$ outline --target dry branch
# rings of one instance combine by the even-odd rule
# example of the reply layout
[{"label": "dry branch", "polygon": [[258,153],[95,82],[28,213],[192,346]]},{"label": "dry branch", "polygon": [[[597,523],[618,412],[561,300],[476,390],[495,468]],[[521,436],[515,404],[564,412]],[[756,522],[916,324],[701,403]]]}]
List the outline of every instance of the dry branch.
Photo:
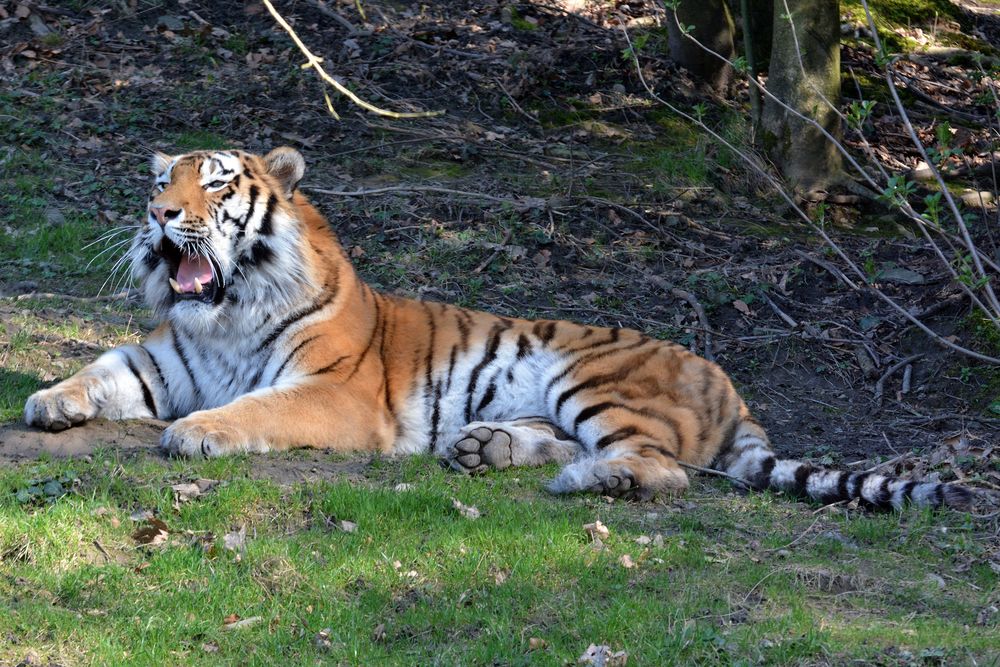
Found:
[{"label": "dry branch", "polygon": [[[329,74],[322,66],[323,59],[315,55],[308,49],[285,19],[280,15],[269,0],[263,0],[264,4],[272,16],[277,22],[290,36],[307,60],[301,67],[314,69],[321,78],[336,90],[357,105],[377,115],[394,118],[417,118],[441,115],[444,111],[410,112],[396,112],[380,108],[360,98]],[[337,117],[328,96],[326,100],[331,114]]]}]

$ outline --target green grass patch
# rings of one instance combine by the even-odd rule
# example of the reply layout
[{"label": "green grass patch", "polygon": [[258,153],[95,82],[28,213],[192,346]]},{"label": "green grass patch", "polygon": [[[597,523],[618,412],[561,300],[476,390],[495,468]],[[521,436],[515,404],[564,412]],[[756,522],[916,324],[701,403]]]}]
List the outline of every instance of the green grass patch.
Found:
[{"label": "green grass patch", "polygon": [[[52,461],[0,470],[0,617],[9,643],[0,644],[0,661],[16,662],[28,646],[46,658],[70,664],[219,664],[301,664],[319,661],[359,664],[567,664],[593,642],[629,652],[630,664],[701,663],[721,664],[877,661],[902,651],[940,655],[949,660],[989,659],[995,647],[996,627],[974,624],[998,578],[986,567],[950,575],[944,590],[927,574],[953,571],[953,534],[971,529],[967,518],[952,514],[844,515],[816,518],[809,508],[768,494],[740,498],[714,482],[698,481],[684,502],[635,505],[591,497],[551,498],[538,491],[553,467],[468,478],[445,472],[431,459],[377,460],[350,481],[338,479],[287,486],[249,478],[256,458],[195,462],[143,458],[122,462],[108,449],[87,462]],[[154,512],[171,530],[165,545],[141,547],[131,536],[138,524],[129,517],[139,510]],[[177,503],[169,485],[200,477],[220,480],[220,484],[198,499]],[[612,530],[602,549],[595,549],[581,526],[599,517]],[[68,494],[17,497],[55,480]],[[483,511],[479,520],[465,519],[451,506],[454,498]],[[244,548],[227,551],[223,536],[246,528]],[[256,620],[242,629],[223,628],[234,616]],[[809,529],[813,536],[773,553]],[[357,524],[354,533],[336,528],[344,520]],[[531,637],[544,640],[544,648],[530,649]],[[827,544],[847,542],[834,554]]]}]

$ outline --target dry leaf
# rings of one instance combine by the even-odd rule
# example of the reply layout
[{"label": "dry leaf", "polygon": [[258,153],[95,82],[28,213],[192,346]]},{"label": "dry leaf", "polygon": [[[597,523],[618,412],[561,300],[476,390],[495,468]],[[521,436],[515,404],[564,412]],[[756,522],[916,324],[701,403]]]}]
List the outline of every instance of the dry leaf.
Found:
[{"label": "dry leaf", "polygon": [[596,522],[584,524],[583,528],[593,540],[601,539],[601,540],[609,538],[610,533],[609,529],[599,520],[594,521]]},{"label": "dry leaf", "polygon": [[544,639],[536,637],[530,637],[529,640],[529,650],[533,651],[536,650],[540,650],[546,648],[547,643]]},{"label": "dry leaf", "polygon": [[732,302],[733,307],[744,315],[749,316],[751,315],[751,311],[748,305],[741,299],[737,299]]},{"label": "dry leaf", "polygon": [[595,667],[622,667],[626,666],[628,654],[624,651],[614,652],[608,645],[597,645],[591,644],[588,648],[578,659],[577,664],[582,665],[591,665]]},{"label": "dry leaf", "polygon": [[[237,630],[252,626],[262,621],[262,617],[257,616],[247,618],[234,621],[223,625],[222,630]],[[235,614],[231,616],[236,616]]]},{"label": "dry leaf", "polygon": [[357,524],[353,522],[345,520],[341,520],[335,523],[336,527],[343,531],[343,532],[352,533],[356,532],[357,528]]},{"label": "dry leaf", "polygon": [[131,536],[139,545],[156,546],[162,545],[168,538],[169,534],[169,530],[166,524],[161,520],[154,518],[149,518],[144,525],[140,526]]},{"label": "dry leaf", "polygon": [[463,516],[471,520],[479,519],[482,513],[474,506],[465,505],[458,500],[453,498],[452,500],[453,506]]},{"label": "dry leaf", "polygon": [[228,550],[235,552],[238,560],[245,550],[246,528],[244,524],[239,530],[228,533],[223,536],[223,547]]},{"label": "dry leaf", "polygon": [[624,568],[629,569],[636,567],[635,563],[629,554],[624,554],[619,558],[619,562]]},{"label": "dry leaf", "polygon": [[201,495],[202,491],[198,485],[194,483],[179,483],[171,486],[174,494],[175,503],[180,503],[187,502]]}]

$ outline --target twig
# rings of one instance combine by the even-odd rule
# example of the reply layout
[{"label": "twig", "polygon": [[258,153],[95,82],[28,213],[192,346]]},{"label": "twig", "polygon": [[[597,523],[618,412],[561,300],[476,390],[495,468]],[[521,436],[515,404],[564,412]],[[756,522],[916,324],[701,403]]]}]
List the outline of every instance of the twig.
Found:
[{"label": "twig", "polygon": [[894,373],[915,361],[925,356],[924,353],[918,353],[905,358],[892,366],[883,374],[876,384],[874,397],[877,407],[881,407],[885,383]]},{"label": "twig", "polygon": [[817,517],[808,527],[793,540],[787,544],[780,547],[765,550],[765,553],[781,551],[795,545],[803,539],[816,525],[822,517]]},{"label": "twig", "polygon": [[853,290],[857,291],[860,288],[841,271],[836,267],[828,262],[812,256],[800,250],[795,250],[795,253],[800,257],[824,269],[836,278]]},{"label": "twig", "polygon": [[912,373],[913,367],[911,363],[905,367],[904,372],[901,389],[901,394],[905,395],[909,393],[911,388]]},{"label": "twig", "polygon": [[485,270],[500,254],[511,240],[513,231],[511,228],[508,228],[502,241],[495,249],[493,253],[488,257],[478,266],[474,269],[474,273],[478,274]]},{"label": "twig", "polygon": [[767,294],[760,290],[759,294],[765,301],[776,315],[792,328],[794,329],[798,328],[799,323],[780,309],[777,305]]},{"label": "twig", "polygon": [[349,37],[359,33],[355,26],[342,15],[319,0],[309,0],[309,4],[320,12],[340,25],[348,31]]},{"label": "twig", "polygon": [[541,125],[541,121],[528,113],[522,108],[503,84],[499,78],[494,79],[494,80],[504,93],[517,112],[534,123],[540,125]]},{"label": "twig", "polygon": [[430,192],[460,196],[506,204],[511,204],[519,207],[532,208],[544,207],[546,201],[538,198],[528,197],[521,199],[498,197],[482,193],[432,186],[408,185],[404,186],[391,186],[351,191],[338,191],[312,187],[303,188],[316,193],[336,196],[351,197],[364,196],[394,192],[405,193]]},{"label": "twig", "polygon": [[679,288],[672,288],[671,292],[674,296],[686,300],[693,309],[703,329],[704,357],[710,361],[714,361],[714,355],[712,351],[711,332],[709,326],[708,320],[703,307],[695,296],[691,293]]},{"label": "twig", "polygon": [[104,557],[109,564],[113,560],[109,553],[105,549],[97,539],[93,540],[93,544],[96,548]]},{"label": "twig", "polygon": [[863,471],[865,473],[872,473],[878,470],[896,463],[908,456],[909,454],[907,451],[890,459],[875,465]]},{"label": "twig", "polygon": [[[288,23],[277,11],[269,0],[262,0],[270,13],[278,23],[290,36],[303,55],[307,57],[307,62],[301,67],[314,69],[320,77],[340,93],[359,106],[377,115],[394,118],[416,118],[437,116],[443,114],[443,111],[412,112],[396,112],[383,109],[363,100],[326,72],[322,65],[323,59],[311,53]],[[333,111],[328,99],[328,109]]]},{"label": "twig", "polygon": [[102,302],[122,300],[126,300],[132,297],[136,292],[132,290],[124,290],[119,293],[101,296],[83,297],[66,294],[49,292],[31,292],[17,295],[7,296],[0,296],[0,299],[18,301],[22,301],[32,299],[61,299],[79,302]]},{"label": "twig", "polygon": [[723,471],[703,467],[683,462],[684,461],[677,461],[680,467],[688,469],[704,474],[726,478],[738,486],[749,491],[753,491],[754,487],[747,481],[741,478],[729,474]]}]

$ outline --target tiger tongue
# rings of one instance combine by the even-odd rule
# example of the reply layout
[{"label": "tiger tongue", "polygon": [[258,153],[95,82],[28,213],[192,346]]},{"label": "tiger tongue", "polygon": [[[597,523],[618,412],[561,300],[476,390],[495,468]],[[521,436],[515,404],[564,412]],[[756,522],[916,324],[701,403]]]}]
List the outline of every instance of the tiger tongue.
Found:
[{"label": "tiger tongue", "polygon": [[176,280],[180,288],[181,292],[195,292],[195,278],[203,285],[207,285],[212,279],[212,270],[211,265],[208,259],[201,256],[197,256],[191,257],[186,255],[182,255],[177,274]]}]

